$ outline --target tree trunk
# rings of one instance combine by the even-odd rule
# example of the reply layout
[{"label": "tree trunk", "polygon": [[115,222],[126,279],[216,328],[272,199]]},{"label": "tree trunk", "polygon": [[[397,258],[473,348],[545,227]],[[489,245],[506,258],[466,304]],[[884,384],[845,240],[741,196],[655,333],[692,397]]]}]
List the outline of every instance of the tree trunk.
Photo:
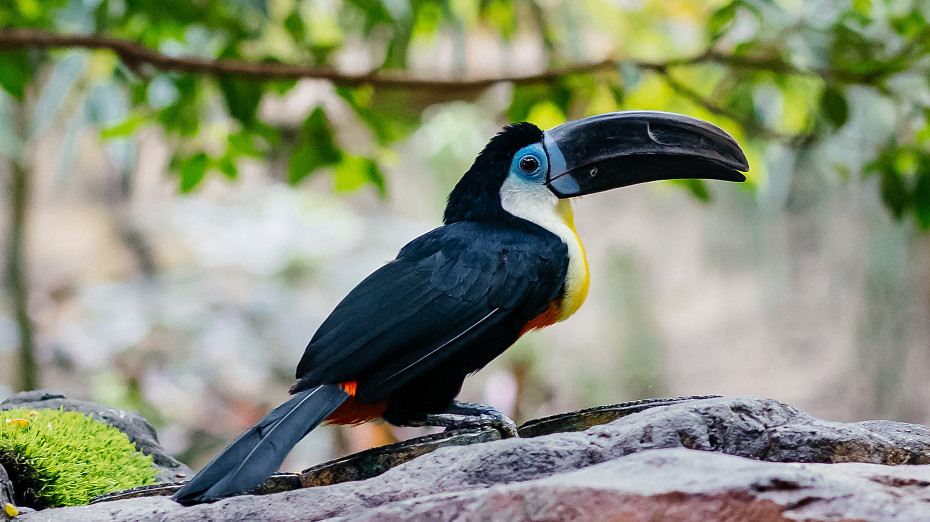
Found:
[{"label": "tree trunk", "polygon": [[30,193],[29,169],[20,161],[10,160],[9,206],[10,212],[9,218],[10,228],[8,241],[6,274],[15,320],[19,330],[19,345],[20,365],[18,390],[30,390],[38,388],[38,372],[35,359],[35,347],[32,323],[28,313],[29,289],[26,256],[26,234]]}]

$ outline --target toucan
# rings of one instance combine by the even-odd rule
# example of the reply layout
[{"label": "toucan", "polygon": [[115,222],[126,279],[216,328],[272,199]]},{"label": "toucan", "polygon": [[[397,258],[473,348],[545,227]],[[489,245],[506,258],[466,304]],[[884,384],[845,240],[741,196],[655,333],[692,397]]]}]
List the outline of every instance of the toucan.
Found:
[{"label": "toucan", "polygon": [[584,249],[575,229],[570,198],[654,180],[699,178],[742,182],[749,165],[737,142],[719,127],[695,118],[659,111],[624,111],[597,115],[562,124],[545,132],[529,122],[508,125],[492,138],[450,193],[441,226],[407,243],[395,258],[364,279],[336,307],[311,338],[297,367],[291,398],[244,433],[172,497],[182,505],[213,501],[254,488],[276,471],[295,444],[320,423],[355,424],[379,418],[395,425],[439,425],[448,427],[478,419],[494,418],[511,434],[514,424],[490,407],[454,401],[466,376],[480,369],[530,331],[567,319],[583,304],[589,288],[589,272]]}]

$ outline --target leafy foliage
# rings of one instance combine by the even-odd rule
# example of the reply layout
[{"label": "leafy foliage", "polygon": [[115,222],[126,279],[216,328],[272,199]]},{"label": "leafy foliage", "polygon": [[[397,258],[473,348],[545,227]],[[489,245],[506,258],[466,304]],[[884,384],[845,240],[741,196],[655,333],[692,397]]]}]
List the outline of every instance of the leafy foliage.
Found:
[{"label": "leafy foliage", "polygon": [[[319,66],[321,71],[337,71],[350,58],[375,74],[365,81],[345,75],[329,78],[331,102],[315,104],[298,117],[302,123],[276,121],[263,109],[265,101],[286,99],[302,83],[291,77],[187,72],[99,50],[46,51],[19,47],[0,51],[0,87],[16,100],[24,100],[31,84],[44,95],[57,71],[77,55],[82,65],[70,84],[122,93],[112,98],[87,96],[86,123],[98,124],[105,139],[129,140],[142,127],[159,126],[171,143],[181,191],[193,190],[215,171],[234,180],[244,159],[285,158],[287,181],[297,184],[320,169],[330,170],[340,191],[370,186],[385,194],[384,149],[407,137],[419,124],[426,107],[453,100],[474,100],[486,88],[452,80],[420,87],[383,81],[392,78],[470,78],[477,75],[471,71],[469,41],[480,39],[499,53],[501,77],[514,71],[567,68],[564,73],[515,82],[505,120],[529,120],[546,127],[589,114],[629,108],[667,109],[690,113],[720,124],[751,145],[750,159],[761,158],[769,143],[810,150],[869,125],[856,114],[869,105],[886,101],[896,108],[888,131],[864,145],[868,158],[843,169],[881,176],[882,198],[895,217],[914,216],[921,227],[930,227],[926,193],[930,83],[930,8],[919,0],[853,0],[846,2],[782,2],[770,0],[734,0],[723,3],[649,1],[630,4],[596,0],[554,2],[481,0],[384,2],[373,0],[322,2],[307,0],[237,0],[231,1],[125,0],[17,0],[0,5],[2,27],[43,29],[57,33],[82,33],[128,40],[165,55],[263,65]],[[345,142],[341,128],[361,125],[371,131],[376,145]],[[697,181],[683,184],[702,200],[712,194]],[[765,166],[754,161],[755,179],[764,184]],[[896,154],[917,158],[902,172]],[[578,64],[595,63],[605,57],[618,58],[597,66],[570,69]],[[525,58],[527,46],[536,47],[539,58]],[[690,33],[681,27],[701,27],[703,32]]]},{"label": "leafy foliage", "polygon": [[925,229],[930,229],[930,152],[925,139],[922,147],[914,144],[901,146],[894,138],[882,147],[877,158],[867,166],[867,174],[878,176],[882,200],[893,216],[899,219],[912,213],[918,224]]},{"label": "leafy foliage", "polygon": [[8,471],[14,481],[16,493],[24,504],[36,508],[86,504],[92,497],[105,493],[146,484],[153,483],[157,472],[153,466],[151,457],[142,455],[121,431],[114,427],[95,421],[81,413],[50,410],[31,411],[19,409],[3,411],[0,420],[0,462]]}]

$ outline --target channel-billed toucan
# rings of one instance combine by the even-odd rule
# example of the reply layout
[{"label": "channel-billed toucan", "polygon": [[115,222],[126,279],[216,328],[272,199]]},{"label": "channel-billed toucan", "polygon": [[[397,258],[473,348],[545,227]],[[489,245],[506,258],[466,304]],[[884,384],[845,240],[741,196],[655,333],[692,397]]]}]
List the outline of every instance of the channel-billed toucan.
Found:
[{"label": "channel-billed toucan", "polygon": [[588,292],[589,276],[584,250],[574,228],[569,198],[653,180],[695,178],[743,181],[748,164],[738,144],[722,130],[706,122],[681,115],[650,111],[634,111],[603,114],[569,122],[544,132],[530,123],[511,124],[494,136],[450,194],[443,225],[413,240],[391,261],[366,278],[343,299],[312,337],[297,367],[293,396],[246,432],[172,497],[182,503],[195,503],[219,499],[252,488],[276,471],[293,446],[322,421],[351,425],[380,417],[395,425],[447,424],[451,414],[486,417],[497,412],[491,408],[454,402],[466,376],[486,365],[525,333],[566,319],[580,307]]}]

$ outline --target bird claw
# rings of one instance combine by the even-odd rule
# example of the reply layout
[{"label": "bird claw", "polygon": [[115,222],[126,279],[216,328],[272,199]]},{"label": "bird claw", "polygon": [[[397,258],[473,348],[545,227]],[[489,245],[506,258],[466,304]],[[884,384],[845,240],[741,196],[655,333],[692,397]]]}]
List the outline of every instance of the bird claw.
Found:
[{"label": "bird claw", "polygon": [[408,426],[425,426],[444,427],[446,431],[465,428],[486,427],[492,427],[498,430],[504,438],[519,438],[517,426],[512,420],[493,407],[477,404],[454,401],[444,413],[426,415],[426,419],[404,423]]}]

